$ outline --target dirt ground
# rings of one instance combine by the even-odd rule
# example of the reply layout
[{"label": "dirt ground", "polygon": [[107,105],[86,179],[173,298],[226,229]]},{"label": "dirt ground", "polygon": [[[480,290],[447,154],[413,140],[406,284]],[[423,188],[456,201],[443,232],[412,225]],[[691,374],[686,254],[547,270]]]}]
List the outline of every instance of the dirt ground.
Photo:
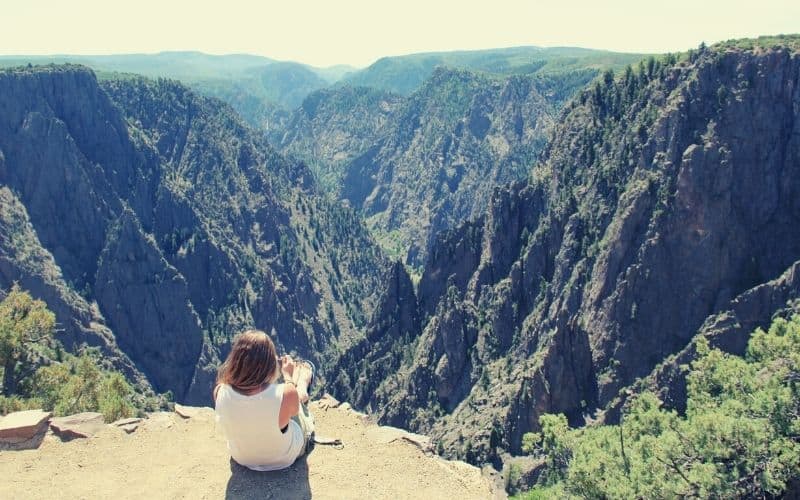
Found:
[{"label": "dirt ground", "polygon": [[48,435],[37,450],[0,451],[0,499],[59,498],[223,498],[238,499],[261,498],[454,498],[462,500],[493,497],[490,484],[477,468],[458,462],[449,462],[422,452],[417,446],[397,437],[397,431],[368,423],[350,411],[339,408],[324,409],[314,402],[310,407],[315,417],[318,435],[342,438],[345,447],[340,450],[318,444],[308,457],[297,462],[288,470],[276,472],[254,472],[239,466],[230,460],[223,437],[216,427],[212,410],[207,410],[193,418],[185,419],[174,413],[153,414],[131,435],[110,426],[94,437],[63,442],[56,436]]}]

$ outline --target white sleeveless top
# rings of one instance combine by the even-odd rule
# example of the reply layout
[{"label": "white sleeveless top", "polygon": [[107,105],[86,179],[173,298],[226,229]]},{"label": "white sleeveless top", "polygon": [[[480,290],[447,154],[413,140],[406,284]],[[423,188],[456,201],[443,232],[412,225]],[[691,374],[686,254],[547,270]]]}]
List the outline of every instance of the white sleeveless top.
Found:
[{"label": "white sleeveless top", "polygon": [[279,415],[284,389],[284,384],[272,384],[262,392],[249,396],[240,394],[226,384],[222,384],[218,391],[215,404],[217,419],[227,439],[229,451],[233,459],[239,464],[258,471],[269,471],[282,469],[290,466],[300,454],[304,443],[303,433],[297,422],[291,419],[284,434],[279,428]]}]

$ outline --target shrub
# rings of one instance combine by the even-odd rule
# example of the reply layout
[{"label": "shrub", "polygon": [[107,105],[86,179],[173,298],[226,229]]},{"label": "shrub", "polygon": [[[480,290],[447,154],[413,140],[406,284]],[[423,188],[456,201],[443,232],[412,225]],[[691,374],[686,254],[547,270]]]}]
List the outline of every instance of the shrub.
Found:
[{"label": "shrub", "polygon": [[566,494],[594,498],[732,497],[781,496],[789,482],[800,478],[800,363],[800,316],[789,320],[777,319],[767,332],[759,329],[752,335],[745,357],[734,356],[709,347],[703,338],[696,343],[698,357],[692,364],[688,379],[687,411],[685,417],[663,407],[654,393],[645,392],[632,401],[620,424],[569,429],[563,416],[546,415],[541,418],[542,433],[523,437],[524,448],[547,456],[547,470],[543,477],[543,486],[562,488]]}]

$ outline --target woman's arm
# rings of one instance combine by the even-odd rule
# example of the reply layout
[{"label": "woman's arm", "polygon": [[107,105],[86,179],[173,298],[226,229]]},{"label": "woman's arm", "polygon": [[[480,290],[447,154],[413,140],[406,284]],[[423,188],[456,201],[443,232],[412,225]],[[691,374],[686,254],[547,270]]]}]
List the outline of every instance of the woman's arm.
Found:
[{"label": "woman's arm", "polygon": [[284,383],[283,391],[283,395],[279,412],[279,428],[282,429],[286,427],[293,416],[297,415],[299,412],[299,396],[296,388],[292,382]]}]

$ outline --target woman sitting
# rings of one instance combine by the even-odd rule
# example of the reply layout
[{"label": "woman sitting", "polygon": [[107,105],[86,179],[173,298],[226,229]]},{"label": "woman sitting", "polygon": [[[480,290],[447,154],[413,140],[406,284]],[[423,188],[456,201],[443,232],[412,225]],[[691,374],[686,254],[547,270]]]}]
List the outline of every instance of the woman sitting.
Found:
[{"label": "woman sitting", "polygon": [[[314,422],[305,405],[308,400],[308,390],[313,374],[313,365],[307,362],[298,363],[288,356],[278,357],[274,344],[266,333],[256,330],[248,330],[235,338],[231,352],[219,369],[214,394],[217,419],[224,432],[232,458],[238,463],[251,469],[261,471],[279,470],[291,466],[297,458],[305,453],[314,431]],[[276,383],[282,373],[284,383]]]}]

